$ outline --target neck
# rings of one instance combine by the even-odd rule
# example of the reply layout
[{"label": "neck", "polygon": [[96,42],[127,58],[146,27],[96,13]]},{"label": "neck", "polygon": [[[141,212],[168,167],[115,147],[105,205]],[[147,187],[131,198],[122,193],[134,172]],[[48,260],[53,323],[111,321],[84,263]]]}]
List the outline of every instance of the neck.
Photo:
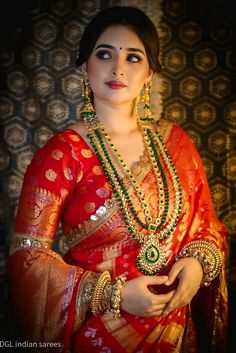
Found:
[{"label": "neck", "polygon": [[134,108],[134,103],[130,104],[130,102],[126,104],[116,105],[108,105],[102,102],[97,102],[95,99],[94,104],[96,114],[99,120],[109,133],[114,134],[118,133],[119,134],[125,134],[137,128],[137,119],[136,112]]}]

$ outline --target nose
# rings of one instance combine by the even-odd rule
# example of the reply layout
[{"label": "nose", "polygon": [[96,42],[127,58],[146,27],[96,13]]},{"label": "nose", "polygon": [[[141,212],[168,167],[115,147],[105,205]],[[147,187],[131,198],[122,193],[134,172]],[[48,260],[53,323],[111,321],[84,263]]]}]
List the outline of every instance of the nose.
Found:
[{"label": "nose", "polygon": [[116,77],[123,76],[125,71],[124,68],[124,63],[122,59],[123,58],[116,58],[116,61],[115,59],[112,67],[112,75]]}]

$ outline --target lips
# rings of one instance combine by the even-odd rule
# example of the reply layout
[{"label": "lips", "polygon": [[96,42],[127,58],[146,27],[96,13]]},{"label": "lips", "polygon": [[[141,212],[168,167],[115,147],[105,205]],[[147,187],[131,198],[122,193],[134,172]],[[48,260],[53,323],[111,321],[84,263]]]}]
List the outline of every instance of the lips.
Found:
[{"label": "lips", "polygon": [[124,82],[118,81],[113,80],[111,81],[106,82],[106,84],[109,88],[114,89],[121,89],[127,86],[123,83]]}]

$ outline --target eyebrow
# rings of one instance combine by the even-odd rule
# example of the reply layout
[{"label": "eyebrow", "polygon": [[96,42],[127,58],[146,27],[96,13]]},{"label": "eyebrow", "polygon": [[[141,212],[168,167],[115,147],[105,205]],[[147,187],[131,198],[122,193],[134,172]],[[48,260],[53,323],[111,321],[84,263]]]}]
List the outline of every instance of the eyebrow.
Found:
[{"label": "eyebrow", "polygon": [[[104,48],[115,50],[116,48],[115,46],[107,44],[102,44],[98,45],[95,49]],[[143,54],[144,55],[145,55],[144,51],[138,48],[134,48],[130,47],[131,48],[126,48],[127,51],[134,52],[138,52]]]}]

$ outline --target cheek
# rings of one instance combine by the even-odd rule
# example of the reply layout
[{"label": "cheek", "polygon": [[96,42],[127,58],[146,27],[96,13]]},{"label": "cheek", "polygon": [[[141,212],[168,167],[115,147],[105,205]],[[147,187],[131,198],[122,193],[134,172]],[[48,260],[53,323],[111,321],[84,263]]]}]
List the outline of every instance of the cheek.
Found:
[{"label": "cheek", "polygon": [[134,81],[139,85],[143,85],[145,83],[149,76],[149,74],[148,69],[147,71],[145,67],[144,66],[141,70],[135,69],[137,70],[133,72],[131,76],[133,80]]},{"label": "cheek", "polygon": [[87,72],[88,78],[90,82],[97,78],[99,75],[100,71],[97,67],[97,65],[91,64],[90,63],[87,67]]},{"label": "cheek", "polygon": [[89,59],[87,63],[87,73],[89,81],[95,80],[99,78],[102,74],[103,70],[102,71],[102,66],[100,62],[96,60],[97,59],[93,57]]},{"label": "cheek", "polygon": [[136,76],[135,78],[135,75],[133,76],[134,84],[137,90],[140,91],[143,87],[148,77],[147,75],[143,74],[144,75]]}]

